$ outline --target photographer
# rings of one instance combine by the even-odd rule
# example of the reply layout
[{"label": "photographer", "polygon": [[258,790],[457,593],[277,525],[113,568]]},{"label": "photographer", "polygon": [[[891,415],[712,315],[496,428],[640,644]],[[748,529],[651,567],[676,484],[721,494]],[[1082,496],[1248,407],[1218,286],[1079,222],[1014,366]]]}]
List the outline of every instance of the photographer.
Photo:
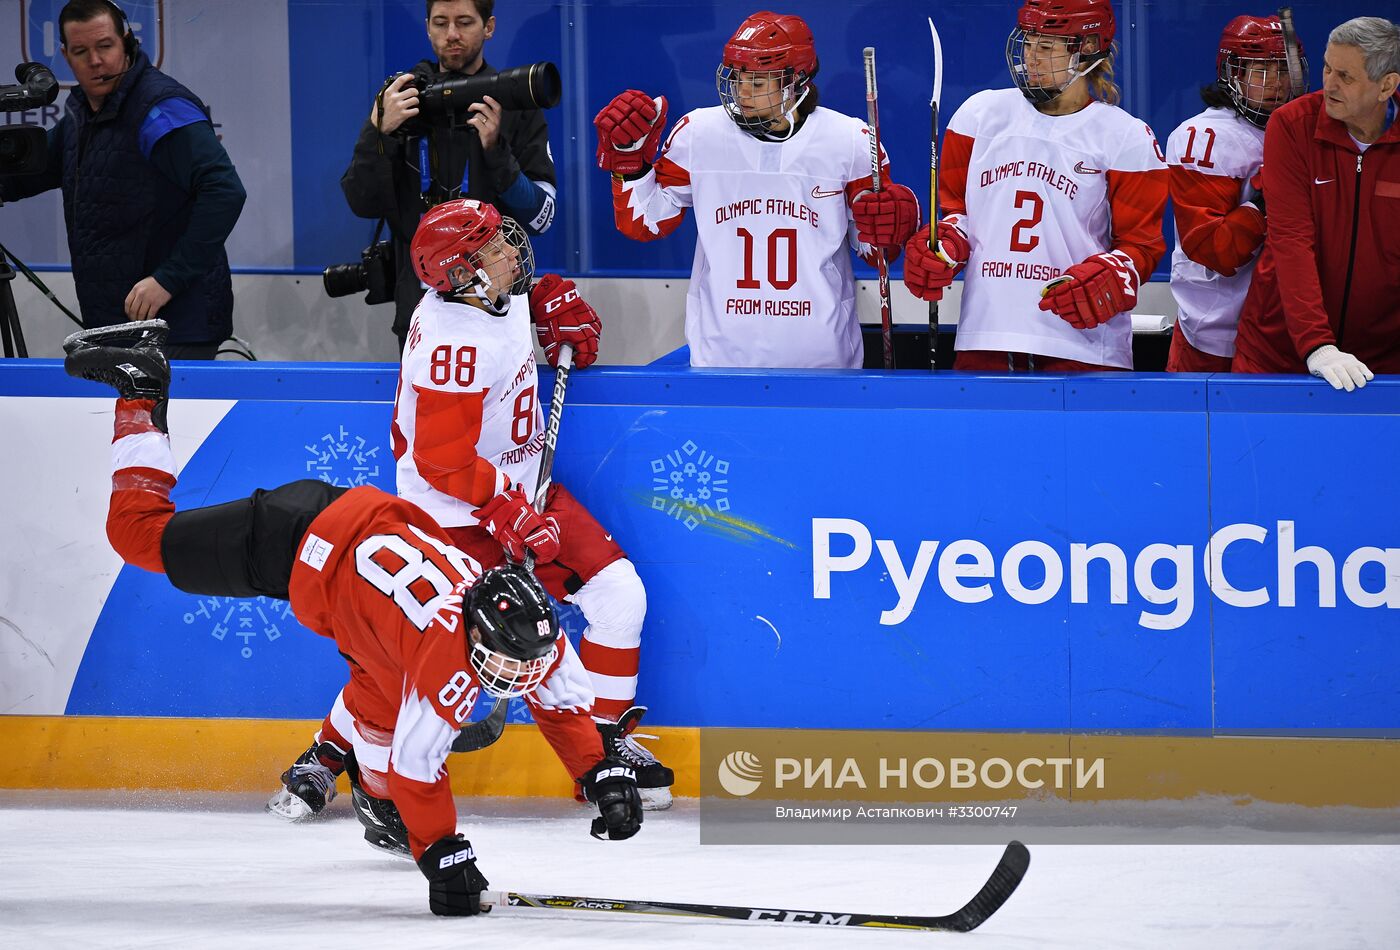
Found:
[{"label": "photographer", "polygon": [[555,171],[548,147],[546,122],[540,109],[503,109],[497,99],[487,95],[459,113],[435,114],[421,105],[420,89],[451,74],[485,77],[497,73],[483,58],[483,44],[494,34],[493,0],[426,0],[427,33],[437,61],[425,60],[385,85],[376,99],[340,185],[357,217],[386,219],[391,231],[396,264],[394,331],[402,350],[411,315],[423,293],[407,251],[420,218],[431,207],[459,197],[470,197],[491,203],[504,214],[519,221],[530,234],[544,233],[554,218]]},{"label": "photographer", "polygon": [[48,134],[47,162],[42,172],[0,178],[0,197],[9,202],[61,187],[73,274],[83,322],[89,328],[158,317],[170,324],[167,357],[213,360],[220,343],[232,334],[233,293],[224,243],[240,215],[246,194],[229,157],[217,138],[206,107],[192,92],[151,65],[119,7],[107,0],[71,0],[58,16],[62,52],[78,83],[66,102],[63,118]]}]

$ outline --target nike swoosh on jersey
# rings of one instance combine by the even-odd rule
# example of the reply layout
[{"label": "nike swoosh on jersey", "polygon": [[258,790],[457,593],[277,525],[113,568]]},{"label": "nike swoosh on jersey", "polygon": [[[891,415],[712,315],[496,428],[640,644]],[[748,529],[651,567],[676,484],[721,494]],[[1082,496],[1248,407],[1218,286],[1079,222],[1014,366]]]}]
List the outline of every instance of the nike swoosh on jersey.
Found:
[{"label": "nike swoosh on jersey", "polygon": [[1079,174],[1102,174],[1102,170],[1085,166],[1082,161],[1077,161],[1074,167],[1074,171]]},{"label": "nike swoosh on jersey", "polygon": [[1321,180],[1315,178],[1313,184],[1316,185],[1321,185],[1331,183],[1335,181],[1335,179]]},{"label": "nike swoosh on jersey", "polygon": [[818,199],[828,197],[838,196],[842,194],[842,190],[840,189],[830,191],[822,190],[818,186],[814,186],[811,192],[811,197]]}]

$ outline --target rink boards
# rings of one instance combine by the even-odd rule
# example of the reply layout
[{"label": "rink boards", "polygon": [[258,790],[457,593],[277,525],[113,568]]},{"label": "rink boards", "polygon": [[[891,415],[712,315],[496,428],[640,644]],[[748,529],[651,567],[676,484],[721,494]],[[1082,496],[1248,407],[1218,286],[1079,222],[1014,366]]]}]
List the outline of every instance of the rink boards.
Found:
[{"label": "rink boards", "polygon": [[[639,695],[672,760],[694,761],[698,728],[909,730],[994,736],[1258,737],[1238,749],[1276,750],[1295,740],[1371,740],[1347,748],[1387,757],[1400,728],[1400,515],[1392,474],[1400,455],[1400,385],[1380,380],[1352,395],[1311,380],[1138,376],[999,378],[918,375],[758,373],[617,368],[574,374],[555,471],[627,548],[649,590]],[[111,402],[46,361],[0,364],[0,425],[12,454],[0,471],[5,527],[0,698],[1,726],[21,752],[0,785],[86,784],[78,750],[125,746],[133,770],[199,729],[256,760],[293,756],[342,683],[346,669],[331,643],[302,629],[284,603],[185,596],[159,576],[120,565],[104,540]],[[174,500],[182,507],[221,502],[301,477],[393,488],[388,430],[395,378],[392,366],[183,366],[169,416],[181,472]],[[516,795],[555,787],[547,751],[528,728],[511,730],[515,767],[498,754],[489,768]],[[568,608],[565,625],[577,636],[582,618]]]}]

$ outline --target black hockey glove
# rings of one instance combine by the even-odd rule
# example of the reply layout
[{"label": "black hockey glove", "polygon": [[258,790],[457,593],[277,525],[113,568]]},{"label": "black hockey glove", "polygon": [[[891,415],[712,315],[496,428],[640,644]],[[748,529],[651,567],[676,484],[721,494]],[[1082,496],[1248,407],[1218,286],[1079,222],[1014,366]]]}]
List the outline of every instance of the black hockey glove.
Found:
[{"label": "black hockey glove", "polygon": [[601,817],[593,819],[590,834],[601,839],[605,834],[609,840],[625,840],[639,831],[644,816],[634,768],[617,758],[605,757],[579,779],[585,798],[599,807]]},{"label": "black hockey glove", "polygon": [[440,916],[470,916],[480,913],[480,895],[490,884],[476,867],[474,852],[470,844],[460,835],[443,838],[428,848],[417,863],[429,882],[429,905],[432,912]]}]

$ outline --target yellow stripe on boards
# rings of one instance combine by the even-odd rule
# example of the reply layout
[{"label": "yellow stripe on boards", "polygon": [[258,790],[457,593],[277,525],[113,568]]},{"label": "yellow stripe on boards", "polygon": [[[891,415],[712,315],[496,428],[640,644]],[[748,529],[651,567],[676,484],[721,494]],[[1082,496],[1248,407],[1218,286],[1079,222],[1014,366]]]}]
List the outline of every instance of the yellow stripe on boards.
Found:
[{"label": "yellow stripe on boards", "polygon": [[[275,791],[280,774],[307,748],[321,721],[208,719],[0,716],[0,741],[6,752],[0,759],[0,789],[144,789],[182,791]],[[574,783],[536,726],[510,724],[499,741],[483,751],[449,756],[448,766],[455,795],[520,797],[572,796]],[[677,771],[676,795],[698,797],[698,729],[657,727],[658,741],[646,743]]]}]

